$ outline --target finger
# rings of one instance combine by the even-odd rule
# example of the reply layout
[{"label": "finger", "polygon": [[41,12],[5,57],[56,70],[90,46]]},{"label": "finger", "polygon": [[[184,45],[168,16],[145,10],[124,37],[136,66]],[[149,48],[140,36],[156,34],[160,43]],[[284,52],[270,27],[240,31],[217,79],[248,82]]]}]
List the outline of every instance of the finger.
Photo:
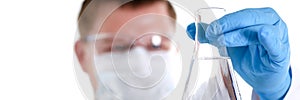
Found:
[{"label": "finger", "polygon": [[206,37],[209,41],[209,43],[214,45],[218,47],[224,47],[222,46],[231,47],[239,47],[244,46],[260,44],[259,43],[257,36],[258,34],[265,25],[256,25],[258,26],[253,26],[245,28],[240,29],[226,33],[222,34],[215,34],[215,32],[211,30],[207,30],[206,33]]},{"label": "finger", "polygon": [[[275,61],[275,63],[284,63],[283,61],[288,61],[284,59],[289,59],[290,52],[289,45],[287,30],[285,23],[281,21],[280,21],[273,26],[266,26],[261,28],[260,34],[258,34],[258,39],[260,43],[266,50],[269,56],[272,61]],[[283,27],[278,27],[281,26]],[[289,62],[285,62],[287,63]]]},{"label": "finger", "polygon": [[237,30],[224,34],[225,35],[214,36],[212,37],[217,37],[212,40],[208,34],[207,38],[209,39],[210,43],[216,46],[236,47],[240,47],[254,45],[262,45],[265,50],[266,50],[268,55],[270,59],[276,63],[282,63],[282,61],[288,57],[289,57],[290,52],[287,31],[286,27],[278,27],[281,26],[286,26],[281,24],[279,24],[283,22],[281,21],[273,25],[261,25],[249,27],[243,29]]},{"label": "finger", "polygon": [[[198,41],[201,43],[208,43],[209,42],[205,35],[205,31],[208,26],[208,24],[204,23],[198,23],[198,28],[199,26],[198,30],[199,28],[198,37]],[[187,29],[186,32],[187,30],[187,34],[191,39],[195,40],[195,35],[196,31],[195,27],[195,23],[190,23],[192,24],[188,25]]]},{"label": "finger", "polygon": [[209,41],[209,43],[218,47],[224,47],[222,46],[231,47],[240,47],[254,45],[262,45],[267,52],[268,55],[270,59],[276,63],[282,63],[290,54],[289,44],[286,24],[281,20],[279,21],[273,25],[262,25],[252,26],[232,31],[227,33],[221,34],[214,34],[214,32],[210,32],[210,30],[206,30],[206,36]]},{"label": "finger", "polygon": [[280,44],[282,39],[280,38],[281,34],[283,34],[278,27],[279,26],[269,25],[256,25],[258,26],[253,26],[233,31],[223,34],[214,34],[214,33],[209,31],[208,29],[206,32],[206,37],[209,41],[209,43],[217,46],[236,47],[246,46],[251,45],[255,45],[260,44],[265,46],[267,50],[274,50],[275,46],[279,44]]},{"label": "finger", "polygon": [[213,28],[209,30],[216,30],[220,33],[215,33],[218,34],[224,33],[228,32],[233,31],[237,29],[243,28],[256,25],[261,25],[263,24],[268,25],[272,25],[279,21],[280,19],[279,15],[278,15],[274,9],[270,8],[250,8],[246,9],[229,14],[228,14],[217,20],[211,23],[210,27],[207,28]]}]

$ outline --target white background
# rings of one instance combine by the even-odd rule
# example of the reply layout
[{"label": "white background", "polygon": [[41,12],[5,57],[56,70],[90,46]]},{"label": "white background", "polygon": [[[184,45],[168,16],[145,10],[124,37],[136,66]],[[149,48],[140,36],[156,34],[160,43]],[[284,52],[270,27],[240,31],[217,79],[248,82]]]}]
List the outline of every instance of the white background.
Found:
[{"label": "white background", "polygon": [[[82,1],[83,0],[1,0],[0,3],[0,100],[64,100],[85,100],[79,88],[74,70],[73,61],[73,49],[76,30],[76,23],[78,14]],[[215,0],[209,0],[208,3],[211,6],[216,6],[226,8],[228,12],[230,12],[249,7],[258,7],[269,6],[274,8],[288,25],[290,41],[292,51],[291,66],[299,66],[300,49],[298,43],[300,43],[298,25],[300,16],[297,14],[299,6],[297,1],[283,1],[267,0],[263,1],[259,0],[229,0],[225,1]]]}]

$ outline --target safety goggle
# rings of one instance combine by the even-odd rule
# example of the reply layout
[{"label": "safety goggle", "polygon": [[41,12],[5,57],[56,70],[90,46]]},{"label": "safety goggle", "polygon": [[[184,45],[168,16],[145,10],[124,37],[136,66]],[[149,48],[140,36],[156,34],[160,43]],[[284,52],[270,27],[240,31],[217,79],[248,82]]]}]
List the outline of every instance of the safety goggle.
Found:
[{"label": "safety goggle", "polygon": [[155,33],[135,34],[136,35],[130,34],[121,34],[103,33],[99,33],[97,34],[89,35],[84,38],[83,37],[83,41],[90,43],[94,43],[94,45],[95,49],[98,54],[110,52],[125,52],[130,50],[136,47],[142,47],[151,52],[152,51],[161,51],[159,50],[167,51],[169,50],[172,43],[171,37],[167,34]]}]

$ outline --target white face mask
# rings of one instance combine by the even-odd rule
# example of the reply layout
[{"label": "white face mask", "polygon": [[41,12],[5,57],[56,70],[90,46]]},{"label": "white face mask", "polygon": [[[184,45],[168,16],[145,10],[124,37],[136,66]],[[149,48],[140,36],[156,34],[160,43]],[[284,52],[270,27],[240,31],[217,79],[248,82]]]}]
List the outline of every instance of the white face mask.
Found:
[{"label": "white face mask", "polygon": [[168,51],[155,51],[149,52],[143,48],[139,47],[135,47],[134,49],[129,52],[117,53],[108,53],[95,56],[96,67],[99,87],[96,92],[95,96],[97,100],[109,100],[113,99],[128,100],[159,100],[164,98],[168,96],[176,87],[179,82],[182,70],[182,64],[180,55],[175,48],[171,49]]}]

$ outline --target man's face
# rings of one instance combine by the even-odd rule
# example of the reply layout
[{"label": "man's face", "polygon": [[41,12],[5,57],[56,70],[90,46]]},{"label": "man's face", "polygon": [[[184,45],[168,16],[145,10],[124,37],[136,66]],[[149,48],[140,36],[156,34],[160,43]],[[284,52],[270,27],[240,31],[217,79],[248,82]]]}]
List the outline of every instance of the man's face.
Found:
[{"label": "man's face", "polygon": [[[174,29],[174,24],[170,19],[168,9],[166,2],[155,2],[155,3],[148,5],[143,5],[136,8],[129,7],[125,6],[121,8],[115,10],[105,21],[97,34],[106,34],[113,37],[114,38],[103,39],[95,44],[95,46],[99,54],[112,52],[114,50],[111,50],[113,43],[117,43],[119,42],[115,42],[115,37],[131,39],[136,39],[141,35],[149,33],[155,33],[169,35],[165,33],[171,33]],[[94,73],[94,68],[92,68],[93,63],[93,55],[92,51],[88,50],[82,55],[84,56],[78,56],[79,62],[80,62],[83,69],[89,75],[93,85],[94,89],[97,88],[97,83]],[[151,34],[150,36],[146,37],[142,40],[152,39]],[[159,39],[163,40],[161,41],[167,40],[169,40],[163,37]],[[83,54],[77,52],[78,50],[76,51],[77,55]],[[161,48],[164,49],[168,49],[166,45],[166,48]],[[140,42],[144,44],[145,41]],[[139,45],[141,43],[135,42]]]}]

